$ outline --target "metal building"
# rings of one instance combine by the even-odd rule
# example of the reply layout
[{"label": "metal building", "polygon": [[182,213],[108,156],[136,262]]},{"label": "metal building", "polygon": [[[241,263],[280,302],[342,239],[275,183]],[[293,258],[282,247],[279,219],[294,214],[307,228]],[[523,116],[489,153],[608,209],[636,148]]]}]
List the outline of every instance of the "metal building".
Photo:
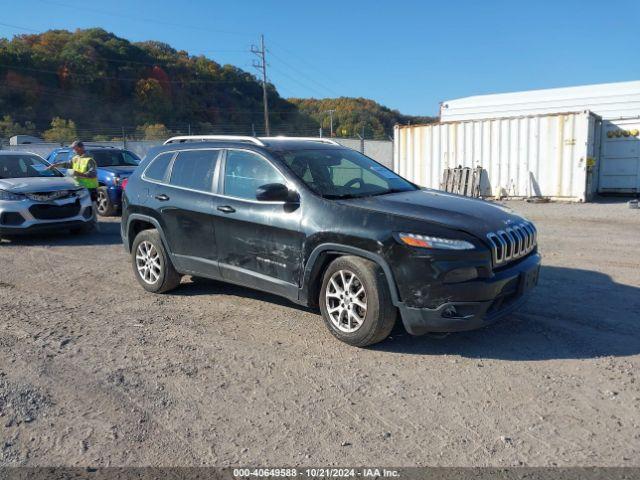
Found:
[{"label": "metal building", "polygon": [[628,82],[470,97],[443,102],[441,106],[441,123],[421,126],[396,126],[395,135],[394,168],[401,174],[421,185],[439,189],[445,169],[459,166],[482,167],[481,193],[486,196],[539,196],[586,201],[596,192],[640,193],[640,81]]},{"label": "metal building", "polygon": [[640,81],[624,82],[518,92],[473,96],[442,102],[440,108],[440,120],[444,122],[520,116],[589,110],[606,120],[634,117],[640,117]]}]

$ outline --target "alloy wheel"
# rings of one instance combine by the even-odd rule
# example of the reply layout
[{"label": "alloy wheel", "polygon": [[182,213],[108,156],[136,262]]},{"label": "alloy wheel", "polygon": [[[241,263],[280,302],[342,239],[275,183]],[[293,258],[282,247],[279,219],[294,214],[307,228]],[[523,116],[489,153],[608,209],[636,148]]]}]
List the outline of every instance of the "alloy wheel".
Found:
[{"label": "alloy wheel", "polygon": [[162,267],[160,261],[160,256],[155,246],[150,241],[144,241],[139,244],[136,253],[136,265],[138,273],[145,283],[152,285],[158,281],[162,272]]},{"label": "alloy wheel", "polygon": [[367,310],[367,301],[366,292],[364,286],[358,277],[352,272],[348,270],[339,270],[332,275],[326,288],[325,297],[327,312],[333,325],[342,332],[348,333],[352,333],[358,330],[364,322]]},{"label": "alloy wheel", "polygon": [[108,200],[107,196],[105,192],[101,190],[99,190],[97,194],[97,202],[96,200],[98,213],[103,214],[108,210]]}]

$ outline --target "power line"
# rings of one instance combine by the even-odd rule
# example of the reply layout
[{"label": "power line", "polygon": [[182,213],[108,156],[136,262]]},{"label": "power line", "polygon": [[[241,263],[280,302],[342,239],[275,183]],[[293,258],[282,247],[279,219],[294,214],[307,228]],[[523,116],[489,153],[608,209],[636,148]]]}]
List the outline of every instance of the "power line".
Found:
[{"label": "power line", "polygon": [[269,53],[283,64],[293,71],[302,76],[332,94],[332,96],[340,96],[337,92],[330,88],[324,85],[305,73],[294,67],[283,59],[277,55],[269,48]]},{"label": "power line", "polygon": [[[247,80],[188,80],[158,80],[162,83],[179,84],[245,84],[249,85],[252,83]],[[86,77],[95,80],[103,80],[126,81],[136,82],[145,79],[144,77],[136,78],[103,76],[98,76],[74,72],[70,75],[77,77]],[[28,67],[5,64],[0,64],[0,67],[16,70],[30,71],[32,72],[49,74],[59,76],[61,72]]]},{"label": "power line", "polygon": [[310,62],[301,55],[294,52],[285,47],[281,44],[277,42],[273,41],[271,43],[279,47],[282,51],[286,53],[290,56],[296,57],[300,61],[310,67],[325,78],[335,84],[340,83],[337,81],[329,75],[319,69],[316,64]]},{"label": "power line", "polygon": [[139,21],[161,25],[183,28],[190,30],[198,30],[205,31],[209,33],[213,32],[222,34],[231,35],[248,36],[252,34],[246,32],[219,30],[197,25],[187,25],[173,22],[169,22],[161,20],[138,16],[127,16],[120,12],[115,12],[92,8],[81,5],[72,5],[60,2],[47,0],[38,0],[42,3],[75,10],[83,10],[88,11],[102,15],[114,17],[119,19],[128,18],[137,22]]},{"label": "power line", "polygon": [[312,90],[315,92],[320,94],[320,98],[326,96],[320,91],[314,87],[311,87],[310,85],[303,83],[298,79],[294,77],[293,77],[281,70],[273,67],[272,65],[271,67],[273,71],[274,69],[277,73],[278,72],[299,85],[308,90]]},{"label": "power line", "polygon": [[1,22],[0,21],[0,25],[7,27],[25,31],[35,32],[37,33],[40,31],[33,29],[5,23]]}]

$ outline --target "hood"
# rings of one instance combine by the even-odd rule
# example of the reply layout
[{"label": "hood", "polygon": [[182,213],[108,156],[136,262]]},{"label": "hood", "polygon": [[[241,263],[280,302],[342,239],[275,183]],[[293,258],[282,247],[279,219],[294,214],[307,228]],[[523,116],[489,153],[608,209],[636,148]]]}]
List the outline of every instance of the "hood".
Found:
[{"label": "hood", "polygon": [[31,178],[0,179],[0,189],[9,191],[15,193],[46,192],[50,192],[64,190],[71,190],[79,188],[78,184],[73,178],[67,177],[35,177]]},{"label": "hood", "polygon": [[413,218],[439,224],[447,228],[464,231],[476,236],[484,237],[489,232],[502,229],[513,223],[521,222],[523,218],[514,213],[511,209],[494,203],[439,191],[431,190],[417,190],[407,192],[344,200],[340,200],[341,203],[393,215]]},{"label": "hood", "polygon": [[120,177],[128,177],[134,172],[137,167],[131,166],[111,166],[109,167],[97,167],[101,170],[112,173]]}]

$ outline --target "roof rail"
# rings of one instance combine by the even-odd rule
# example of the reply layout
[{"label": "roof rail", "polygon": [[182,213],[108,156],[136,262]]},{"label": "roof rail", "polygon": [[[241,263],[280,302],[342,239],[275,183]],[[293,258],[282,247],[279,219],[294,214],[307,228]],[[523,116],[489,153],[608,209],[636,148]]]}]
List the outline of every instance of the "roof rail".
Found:
[{"label": "roof rail", "polygon": [[335,145],[342,145],[337,142],[328,138],[320,137],[301,137],[279,136],[273,137],[258,137],[262,140],[294,140],[313,141]]},{"label": "roof rail", "polygon": [[265,144],[256,137],[248,136],[220,135],[193,135],[189,136],[178,136],[172,137],[165,141],[164,145],[175,143],[179,143],[203,141],[228,141],[249,142],[261,146],[265,146]]}]

